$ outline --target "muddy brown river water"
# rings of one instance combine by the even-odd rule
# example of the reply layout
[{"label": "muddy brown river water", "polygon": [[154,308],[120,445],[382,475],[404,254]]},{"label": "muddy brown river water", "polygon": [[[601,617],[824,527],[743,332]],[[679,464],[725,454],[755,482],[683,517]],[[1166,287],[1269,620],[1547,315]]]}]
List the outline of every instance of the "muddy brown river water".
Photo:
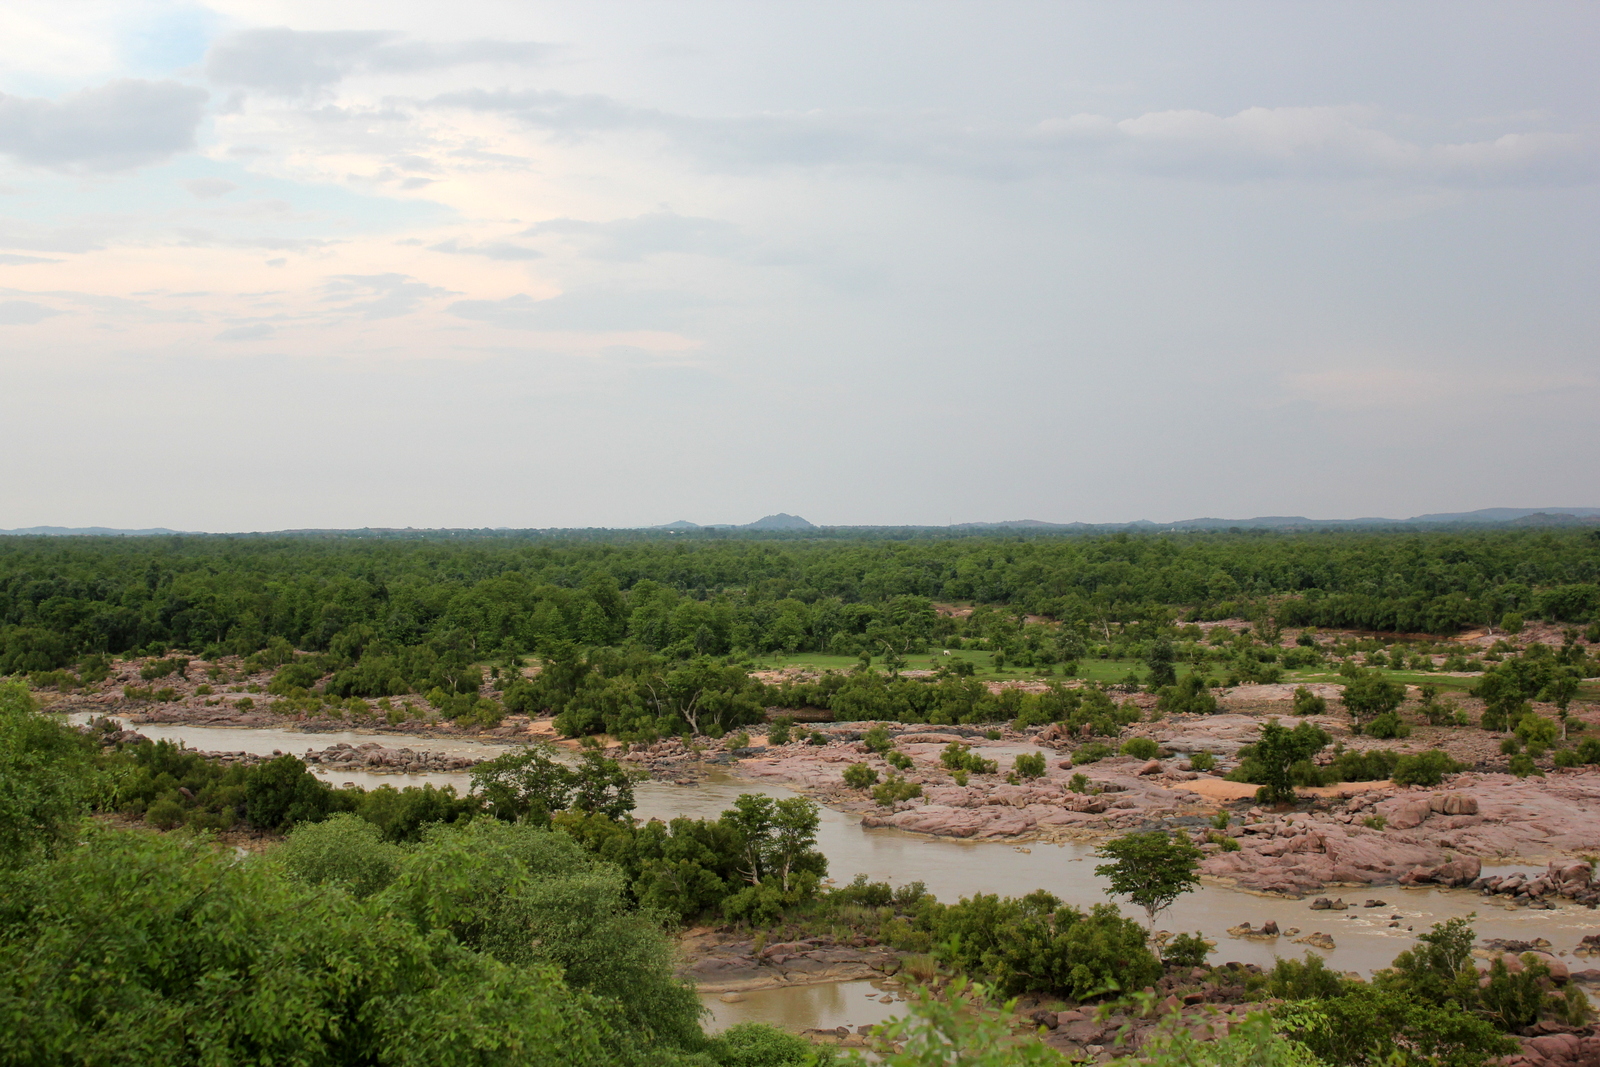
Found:
[{"label": "muddy brown river water", "polygon": [[[1600,912],[1565,904],[1552,911],[1513,910],[1469,891],[1391,886],[1328,891],[1352,904],[1348,911],[1310,911],[1310,901],[1258,896],[1219,885],[1203,885],[1160,916],[1159,926],[1174,931],[1202,931],[1217,943],[1212,962],[1236,961],[1270,966],[1277,955],[1300,955],[1309,950],[1285,937],[1266,942],[1228,937],[1229,926],[1275,920],[1280,928],[1331,934],[1337,947],[1319,953],[1336,969],[1367,974],[1386,965],[1432,923],[1473,913],[1479,938],[1548,939],[1557,955],[1568,953],[1584,935],[1600,931]],[[857,816],[823,807],[818,841],[834,877],[842,884],[858,873],[899,886],[917,880],[946,902],[981,892],[1015,896],[1041,888],[1082,909],[1107,901],[1103,880],[1094,875],[1093,845],[958,841],[880,828],[863,829]],[[864,981],[755,991],[733,1004],[705,996],[715,1030],[744,1021],[765,1021],[793,1030],[871,1024],[897,1013],[898,1005],[880,1003],[883,991]],[[198,750],[301,754],[343,741],[355,745],[367,742],[463,755],[494,756],[508,747],[456,739],[356,731],[306,733],[280,729],[209,728],[179,725],[135,724],[134,728],[149,738],[180,741]],[[716,817],[741,793],[758,792],[780,797],[796,795],[783,787],[750,784],[729,773],[717,771],[696,786],[649,780],[638,785],[636,815],[641,818]],[[375,774],[312,768],[333,785],[453,785],[463,793],[470,785],[468,774]],[[1525,868],[1485,864],[1485,875]],[[1386,906],[1368,909],[1359,906],[1367,899],[1382,899]],[[1388,927],[1392,915],[1401,915],[1399,928]]]}]

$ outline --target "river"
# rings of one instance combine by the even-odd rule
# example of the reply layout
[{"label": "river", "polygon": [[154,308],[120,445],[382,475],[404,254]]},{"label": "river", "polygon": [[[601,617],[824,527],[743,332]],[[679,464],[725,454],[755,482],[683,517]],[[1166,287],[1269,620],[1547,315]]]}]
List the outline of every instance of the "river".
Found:
[{"label": "river", "polygon": [[[1329,891],[1353,904],[1349,911],[1310,911],[1310,901],[1260,896],[1217,885],[1202,885],[1160,916],[1160,926],[1175,931],[1201,931],[1218,943],[1211,960],[1271,965],[1275,957],[1308,951],[1285,937],[1266,942],[1232,938],[1224,931],[1241,923],[1275,920],[1280,928],[1332,934],[1337,948],[1321,953],[1336,969],[1366,974],[1385,966],[1433,923],[1474,913],[1478,937],[1529,940],[1543,936],[1563,955],[1584,935],[1600,931],[1600,912],[1565,905],[1548,912],[1512,909],[1468,891],[1393,886]],[[818,843],[841,884],[859,873],[900,886],[918,880],[945,902],[980,892],[1016,896],[1042,887],[1078,908],[1105,902],[1104,881],[1094,874],[1093,845],[957,841],[882,828],[863,829],[856,816],[822,807]],[[895,1010],[876,999],[884,992],[863,982],[757,991],[730,1005],[707,995],[715,1029],[754,1019],[797,1030],[813,1027],[855,1026],[882,1020]],[[306,733],[281,729],[212,728],[169,724],[133,724],[146,737],[178,741],[199,750],[299,754],[340,742],[381,744],[455,754],[494,756],[508,747],[459,739],[356,731]],[[706,781],[688,786],[653,780],[638,784],[636,815],[641,818],[716,817],[741,793],[758,792],[778,797],[797,795],[782,787],[748,784],[726,771],[714,770]],[[381,774],[312,768],[332,785],[453,785],[462,793],[471,785],[467,773]],[[1359,906],[1367,899],[1384,900],[1386,906],[1370,909]],[[1485,875],[1521,868],[1484,866]],[[1401,916],[1399,927],[1389,927],[1393,915]]]}]

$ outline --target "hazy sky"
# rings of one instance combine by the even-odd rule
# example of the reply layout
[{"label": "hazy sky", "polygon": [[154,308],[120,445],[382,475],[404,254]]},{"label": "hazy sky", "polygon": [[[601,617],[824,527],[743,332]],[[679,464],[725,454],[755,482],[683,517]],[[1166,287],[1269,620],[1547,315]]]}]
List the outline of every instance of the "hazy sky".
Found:
[{"label": "hazy sky", "polygon": [[1600,209],[1600,37],[1595,3],[849,2],[121,2],[8,0],[0,15],[0,528],[44,524],[235,530],[347,526],[547,526],[745,521],[782,509],[824,523],[1388,515],[1506,506],[1600,506]]}]

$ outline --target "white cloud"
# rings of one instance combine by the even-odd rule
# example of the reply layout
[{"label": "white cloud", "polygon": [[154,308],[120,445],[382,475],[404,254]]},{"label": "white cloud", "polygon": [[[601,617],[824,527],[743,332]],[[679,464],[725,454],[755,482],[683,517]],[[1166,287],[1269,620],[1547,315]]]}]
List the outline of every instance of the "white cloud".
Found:
[{"label": "white cloud", "polygon": [[402,74],[473,64],[529,65],[545,60],[552,50],[549,46],[532,42],[489,40],[442,43],[403,40],[401,34],[373,31],[302,32],[282,27],[241,31],[213,45],[204,67],[212,82],[290,97],[314,95],[331,88],[347,76],[356,72]]},{"label": "white cloud", "polygon": [[186,189],[195,197],[202,200],[219,198],[239,188],[235,183],[217,177],[207,177],[188,181],[184,183]]},{"label": "white cloud", "polygon": [[1485,141],[1454,144],[1410,141],[1382,128],[1379,115],[1370,109],[1347,107],[1251,107],[1228,117],[1192,109],[1151,112],[1121,120],[1086,113],[1039,123],[1036,141],[1042,150],[1058,152],[1066,159],[1168,176],[1223,181],[1278,179],[1335,180],[1376,178],[1417,180],[1448,185],[1484,185],[1592,181],[1596,175],[1594,148],[1575,135],[1552,132],[1510,133]]},{"label": "white cloud", "polygon": [[31,301],[17,300],[0,301],[0,325],[29,325],[36,324],[46,319],[64,313],[58,310]]},{"label": "white cloud", "polygon": [[74,167],[94,171],[116,171],[158,162],[194,147],[196,131],[209,95],[205,90],[171,81],[150,81],[126,79],[74,93],[58,101],[0,94],[0,152],[25,163],[50,167]]}]

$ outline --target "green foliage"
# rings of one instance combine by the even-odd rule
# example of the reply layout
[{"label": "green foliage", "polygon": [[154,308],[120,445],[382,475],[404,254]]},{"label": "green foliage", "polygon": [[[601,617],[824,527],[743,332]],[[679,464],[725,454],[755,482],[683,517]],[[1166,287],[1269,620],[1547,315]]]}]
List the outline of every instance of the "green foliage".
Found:
[{"label": "green foliage", "polygon": [[51,853],[70,840],[88,798],[88,757],[84,740],[54,718],[40,712],[24,684],[13,681],[0,681],[0,870],[22,864]]},{"label": "green foliage", "polygon": [[1211,948],[1200,932],[1191,933],[1181,932],[1169,939],[1162,947],[1162,962],[1169,967],[1193,968],[1204,965]]},{"label": "green foliage", "polygon": [[1260,784],[1258,796],[1263,803],[1278,803],[1294,800],[1294,766],[1307,763],[1330,742],[1328,734],[1309,721],[1301,721],[1291,731],[1274,719],[1262,725],[1258,742],[1240,750],[1241,764],[1227,777],[1231,780]]},{"label": "green foliage", "polygon": [[658,924],[630,906],[623,871],[589,857],[571,837],[530,824],[512,825],[496,820],[478,820],[458,826],[436,827],[425,834],[421,844],[403,853],[393,882],[372,899],[376,905],[408,922],[421,936],[447,931],[459,944],[524,972],[555,967],[570,986],[598,998],[621,1028],[651,1044],[691,1046],[698,1041],[698,999],[690,986],[673,978],[674,947]]},{"label": "green foliage", "polygon": [[996,761],[984,759],[971,750],[969,746],[958,742],[951,742],[941,753],[941,763],[952,772],[965,772],[971,774],[997,774],[998,768]]},{"label": "green foliage", "polygon": [[569,808],[585,812],[596,812],[619,819],[634,808],[633,779],[620,764],[593,750],[584,752],[576,768],[568,767],[548,741],[505,753],[472,768],[473,795],[481,797],[489,813],[504,821],[530,821],[547,824],[552,813]]},{"label": "green foliage", "polygon": [[910,770],[914,764],[914,760],[908,754],[897,751],[890,751],[885,758],[888,763],[899,770],[904,771]]},{"label": "green foliage", "polygon": [[1509,762],[1509,772],[1520,778],[1531,776],[1542,776],[1542,772],[1538,768],[1531,756],[1526,753],[1520,753],[1513,756]]},{"label": "green foliage", "polygon": [[866,763],[854,763],[846,767],[842,775],[844,783],[851,788],[860,789],[866,789],[878,781],[878,773]]},{"label": "green foliage", "polygon": [[790,741],[794,719],[787,717],[778,717],[769,725],[767,734],[769,746],[778,746],[787,745]]},{"label": "green foliage", "polygon": [[1148,737],[1132,737],[1123,743],[1120,750],[1122,754],[1146,760],[1155,758],[1159,753],[1159,745],[1152,739]]},{"label": "green foliage", "polygon": [[359,898],[365,898],[385,888],[395,880],[404,853],[397,845],[384,841],[382,829],[350,813],[340,813],[323,822],[299,825],[289,834],[284,844],[273,852],[274,859],[282,863],[294,878],[309,885],[336,884]]},{"label": "green foliage", "polygon": [[861,740],[870,752],[882,755],[890,751],[893,747],[893,741],[887,730],[882,725],[875,725],[866,731]]},{"label": "green foliage", "polygon": [[1104,843],[1096,850],[1096,856],[1111,862],[1095,866],[1095,874],[1108,880],[1110,894],[1126,897],[1132,903],[1144,909],[1153,928],[1156,916],[1180,896],[1199,885],[1197,869],[1202,854],[1184,836],[1161,830],[1129,834]]},{"label": "green foliage", "polygon": [[875,802],[882,806],[891,807],[895,804],[923,795],[921,783],[913,782],[892,773],[886,777],[883,783],[873,788],[872,793]]},{"label": "green foliage", "polygon": [[333,792],[296,757],[285,755],[257,766],[245,782],[244,815],[253,826],[276,830],[284,830],[298,823],[319,821],[336,808]]},{"label": "green foliage", "polygon": [[1298,716],[1318,715],[1326,713],[1326,700],[1304,686],[1300,686],[1295,689],[1293,700],[1293,713]]},{"label": "green foliage", "polygon": [[1515,727],[1516,736],[1525,744],[1530,746],[1539,745],[1547,747],[1554,744],[1560,736],[1560,728],[1556,722],[1535,714],[1529,714],[1522,717]]},{"label": "green foliage", "polygon": [[1365,725],[1363,732],[1372,737],[1379,739],[1391,739],[1409,737],[1412,728],[1391,710],[1378,715]]},{"label": "green foliage", "polygon": [[1097,905],[1088,913],[1064,905],[1053,895],[1038,891],[1016,899],[980,894],[948,906],[930,902],[919,909],[916,925],[930,934],[940,959],[963,973],[985,977],[1006,993],[1038,992],[1080,999],[1096,998],[1142,987],[1160,977],[1161,965],[1145,944],[1145,931],[1133,920],[1121,917],[1113,905]]},{"label": "green foliage", "polygon": [[1215,768],[1216,762],[1215,755],[1207,751],[1199,751],[1190,754],[1188,761],[1190,770],[1197,772],[1209,772]]},{"label": "green foliage", "polygon": [[1193,671],[1167,688],[1161,689],[1156,708],[1165,713],[1211,714],[1219,710],[1216,699],[1207,687],[1207,683],[1201,672]]},{"label": "green foliage", "polygon": [[1362,671],[1344,685],[1342,700],[1353,721],[1353,727],[1358,733],[1365,722],[1387,713],[1393,713],[1405,698],[1405,685],[1390,680],[1378,671]]},{"label": "green foliage", "polygon": [[1437,786],[1446,774],[1456,773],[1467,768],[1465,764],[1460,764],[1440,749],[1431,749],[1424,752],[1399,756],[1389,776],[1399,785],[1410,785]]},{"label": "green foliage", "polygon": [[1339,973],[1328,968],[1322,956],[1307,951],[1303,960],[1279,958],[1272,969],[1251,984],[1267,996],[1291,1001],[1314,1000],[1341,995],[1347,983]]},{"label": "green foliage", "polygon": [[1100,761],[1112,755],[1112,749],[1107,745],[1095,741],[1081,746],[1072,752],[1072,764],[1077,765],[1085,765]]},{"label": "green foliage", "polygon": [[1517,1046],[1497,1033],[1492,1025],[1455,1005],[1436,1005],[1395,991],[1359,983],[1345,983],[1342,994],[1315,1000],[1292,1001],[1272,1011],[1287,1035],[1302,1044],[1322,1062],[1337,1067],[1375,1065],[1402,1067],[1479,1067],[1489,1059],[1513,1051]]},{"label": "green foliage", "polygon": [[422,936],[404,922],[349,895],[299,885],[281,876],[273,863],[237,862],[229,851],[143,833],[97,831],[58,860],[29,868],[0,897],[0,1005],[4,1004],[7,1058],[13,1062],[210,1064],[248,1062],[383,1063],[415,1067],[615,1063],[602,1042],[611,1024],[549,966],[512,967],[452,941]]},{"label": "green foliage", "polygon": [[1042,752],[1019,754],[1013,761],[1013,773],[1021,779],[1036,779],[1042,777],[1046,774],[1046,759]]},{"label": "green foliage", "polygon": [[[1037,1041],[1016,1041],[1013,1035],[1019,1021],[1010,1002],[997,1011],[991,1006],[992,990],[959,977],[946,986],[941,996],[919,996],[907,1002],[908,1012],[877,1029],[876,1036],[883,1049],[875,1061],[885,1067],[1068,1067],[1070,1061],[1062,1054]],[[867,1061],[855,1055],[848,1061],[852,1067],[862,1067]]]}]

